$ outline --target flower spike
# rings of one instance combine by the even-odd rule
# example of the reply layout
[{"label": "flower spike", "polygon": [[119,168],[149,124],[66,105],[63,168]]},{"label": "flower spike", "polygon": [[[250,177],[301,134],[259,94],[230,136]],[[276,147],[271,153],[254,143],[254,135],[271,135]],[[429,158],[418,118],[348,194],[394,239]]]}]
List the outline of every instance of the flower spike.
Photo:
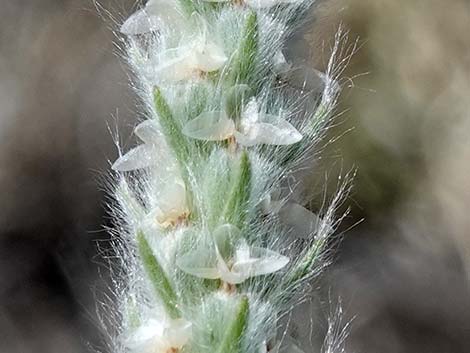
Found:
[{"label": "flower spike", "polygon": [[138,0],[146,4],[126,20],[120,30],[126,37],[120,42],[125,48],[143,115],[150,118],[135,126],[138,144],[121,155],[113,164],[115,187],[111,213],[115,218],[115,254],[122,268],[113,279],[119,316],[113,331],[117,353],[303,353],[299,346],[276,340],[283,327],[282,320],[301,299],[309,283],[328,263],[330,236],[336,225],[334,216],[340,197],[333,199],[329,207],[324,206],[321,218],[293,201],[297,198],[308,203],[313,195],[296,195],[308,157],[316,155],[314,148],[324,134],[338,95],[337,75],[343,71],[333,66],[345,60],[331,60],[325,74],[302,65],[303,58],[284,57],[283,52],[291,54],[287,41],[314,0]]}]

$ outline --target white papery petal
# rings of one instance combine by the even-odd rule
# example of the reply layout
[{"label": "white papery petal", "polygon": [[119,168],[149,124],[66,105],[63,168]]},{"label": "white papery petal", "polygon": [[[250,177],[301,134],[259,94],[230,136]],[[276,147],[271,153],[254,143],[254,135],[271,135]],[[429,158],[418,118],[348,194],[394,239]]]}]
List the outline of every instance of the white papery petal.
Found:
[{"label": "white papery petal", "polygon": [[249,147],[254,146],[261,143],[258,138],[258,136],[255,130],[253,129],[252,129],[249,134],[244,134],[237,131],[234,132],[234,136],[238,144],[243,145],[241,146]]},{"label": "white papery petal", "polygon": [[239,284],[245,281],[250,276],[246,276],[246,275],[247,274],[234,271],[233,268],[234,267],[230,268],[229,267],[224,258],[223,259],[219,252],[217,252],[217,267],[219,274],[219,278],[224,282],[231,284]]},{"label": "white papery petal", "polygon": [[315,69],[302,65],[291,70],[287,71],[282,74],[287,83],[292,87],[297,89],[311,93],[318,96],[324,91],[326,84],[325,78],[325,74]]},{"label": "white papery petal", "polygon": [[204,72],[209,72],[217,70],[223,67],[228,59],[221,47],[220,47],[215,44],[210,42],[207,42],[199,47],[195,48],[194,54],[195,66],[194,68],[200,70]]},{"label": "white papery petal", "polygon": [[181,348],[191,339],[192,335],[192,324],[184,319],[177,319],[169,321],[169,326],[164,329],[163,335],[168,343],[170,348]]},{"label": "white papery petal", "polygon": [[141,123],[135,127],[134,132],[144,143],[149,144],[160,144],[163,140],[163,136],[159,130],[157,122],[153,120],[146,120]]},{"label": "white papery petal", "polygon": [[222,247],[226,246],[227,244],[233,246],[237,241],[241,239],[241,232],[239,228],[231,224],[223,224],[215,229],[213,233],[212,232],[215,243],[216,249],[219,253]]},{"label": "white papery petal", "polygon": [[278,213],[285,202],[281,200],[281,189],[276,189],[271,192],[262,200],[261,205],[262,210],[264,214],[276,214]]},{"label": "white papery petal", "polygon": [[182,27],[184,24],[183,20],[184,18],[180,10],[175,2],[166,0],[149,0],[144,8],[139,10],[134,13],[125,21],[120,30],[123,34],[130,35],[138,35],[161,29],[163,26]]},{"label": "white papery petal", "polygon": [[184,126],[182,130],[185,135],[192,138],[209,141],[221,141],[226,139],[233,135],[235,128],[234,122],[226,116],[225,112],[219,111],[213,111],[211,112],[204,112],[196,118],[190,121]]},{"label": "white papery petal", "polygon": [[250,278],[244,273],[239,273],[229,269],[224,261],[220,261],[222,262],[219,262],[218,267],[220,279],[224,282],[231,284],[238,284],[243,283],[246,279]]},{"label": "white papery petal", "polygon": [[167,187],[161,191],[160,195],[158,195],[158,206],[162,213],[167,216],[175,215],[181,215],[187,211],[186,193],[186,189],[183,180],[173,179]]},{"label": "white papery petal", "polygon": [[144,8],[137,11],[130,16],[123,24],[120,29],[121,33],[128,35],[136,35],[145,33],[159,29],[159,23],[160,21],[158,17],[149,13],[147,9]]},{"label": "white papery petal", "polygon": [[260,119],[259,106],[256,100],[256,99],[253,98],[247,103],[243,110],[241,114],[241,121],[242,125],[248,129],[252,125],[259,122]]},{"label": "white papery petal", "polygon": [[148,320],[136,330],[128,340],[126,340],[126,346],[133,352],[143,352],[143,353],[159,351],[159,349],[164,349],[161,338],[164,331],[164,326],[162,321],[154,319]]},{"label": "white papery petal", "polygon": [[280,119],[274,123],[260,123],[253,127],[256,132],[256,139],[257,143],[261,143],[271,145],[287,145],[294,144],[298,142],[302,139],[302,136],[296,128],[284,119]]},{"label": "white papery petal", "polygon": [[181,348],[191,339],[192,333],[191,334],[192,327],[191,323],[183,319],[177,319],[175,320],[162,318],[156,319],[153,318],[148,320],[136,330],[126,342],[126,346],[133,352],[138,353],[167,353],[172,348]]},{"label": "white papery petal", "polygon": [[149,167],[157,164],[156,156],[156,152],[152,145],[140,145],[132,149],[122,156],[116,160],[112,166],[113,170],[122,172],[135,170]]},{"label": "white papery petal", "polygon": [[304,207],[298,204],[294,203],[288,203],[279,211],[279,215],[280,219],[283,224],[288,226],[293,233],[298,237],[307,238],[313,235],[318,231],[318,227],[321,225],[322,221],[316,214],[310,211]]},{"label": "white papery petal", "polygon": [[287,61],[284,55],[281,50],[279,50],[274,57],[273,62],[273,68],[276,73],[282,73],[287,71],[290,70],[291,66]]},{"label": "white papery petal", "polygon": [[213,279],[217,279],[220,277],[218,268],[217,267],[217,258],[215,254],[211,254],[211,252],[206,249],[200,249],[188,253],[182,256],[177,258],[176,263],[177,265],[182,271],[200,278]]},{"label": "white papery petal", "polygon": [[281,255],[274,251],[258,247],[250,247],[250,255],[248,259],[245,255],[241,255],[237,253],[235,262],[231,271],[243,274],[249,277],[263,275],[275,272],[281,269],[287,265],[289,261],[288,257]]},{"label": "white papery petal", "polygon": [[177,82],[183,80],[191,78],[194,74],[193,58],[192,60],[193,53],[191,48],[185,47],[181,48],[174,48],[166,50],[160,54],[158,67],[153,71],[158,80]]}]

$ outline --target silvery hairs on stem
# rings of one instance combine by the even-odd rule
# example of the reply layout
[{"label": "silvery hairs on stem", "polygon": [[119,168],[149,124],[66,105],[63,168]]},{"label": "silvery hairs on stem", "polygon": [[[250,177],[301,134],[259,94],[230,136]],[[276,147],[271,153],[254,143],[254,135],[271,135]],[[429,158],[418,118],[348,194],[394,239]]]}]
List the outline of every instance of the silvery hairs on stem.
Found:
[{"label": "silvery hairs on stem", "polygon": [[[224,353],[301,352],[299,345],[287,336],[283,318],[305,294],[309,281],[320,272],[328,261],[328,246],[337,222],[333,215],[349,184],[342,184],[337,195],[318,216],[294,200],[295,185],[299,182],[297,172],[323,136],[339,93],[338,77],[341,72],[331,59],[325,74],[304,66],[294,66],[282,55],[283,44],[314,0],[236,0],[232,1],[176,0],[149,0],[143,7],[129,17],[121,27],[127,58],[135,76],[135,87],[144,104],[145,117],[133,130],[139,142],[115,161],[111,168],[116,172],[114,194],[116,202],[111,208],[118,226],[113,230],[121,273],[115,277],[119,316],[115,323],[111,350],[115,352],[158,353]],[[338,51],[339,36],[332,52]]]}]

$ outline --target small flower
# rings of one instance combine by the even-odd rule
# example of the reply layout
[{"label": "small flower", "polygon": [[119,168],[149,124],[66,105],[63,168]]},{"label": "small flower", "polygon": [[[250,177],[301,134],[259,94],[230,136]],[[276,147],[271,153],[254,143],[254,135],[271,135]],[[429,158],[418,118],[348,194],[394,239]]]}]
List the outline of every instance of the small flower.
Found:
[{"label": "small flower", "polygon": [[184,319],[178,319],[174,320],[170,319],[157,319],[151,318],[136,330],[126,342],[126,345],[131,352],[140,353],[160,353],[177,352],[191,339],[192,333],[192,324]]},{"label": "small flower", "polygon": [[201,36],[192,40],[188,44],[176,48],[168,49],[159,54],[157,59],[159,63],[153,72],[156,77],[160,80],[177,82],[183,80],[190,79],[204,74],[221,69],[225,65],[227,58],[222,48],[218,46],[213,42],[209,41],[205,35]]},{"label": "small flower", "polygon": [[178,167],[158,129],[156,122],[152,120],[146,120],[137,126],[134,131],[135,133],[144,143],[132,149],[120,158],[113,164],[112,169],[118,171],[130,171],[145,168],[150,168],[153,175],[152,180],[158,181],[158,185],[151,185],[158,196],[157,200],[150,207],[150,211],[141,223],[143,228],[156,225],[161,228],[166,228],[178,224],[188,216],[189,212],[187,205],[185,184],[181,178]]},{"label": "small flower", "polygon": [[229,224],[225,224],[218,227],[213,233],[214,245],[212,250],[204,249],[198,249],[183,256],[177,259],[177,265],[185,272],[201,278],[214,279],[220,279],[226,283],[231,284],[239,284],[251,277],[273,273],[283,268],[289,262],[288,258],[268,249],[257,247],[250,247],[242,237],[238,228]]},{"label": "small flower", "polygon": [[[250,7],[256,9],[268,8],[273,7],[280,4],[293,3],[300,1],[301,0],[236,0],[237,2],[242,4],[245,3]],[[207,2],[229,2],[233,0],[231,0],[204,0]]]},{"label": "small flower", "polygon": [[167,26],[171,24],[172,27],[182,25],[184,22],[184,17],[181,10],[177,6],[177,2],[170,0],[149,0],[144,8],[141,9],[132,14],[124,23],[119,30],[124,34],[129,35],[137,35],[161,29],[165,25]]},{"label": "small flower", "polygon": [[226,111],[219,111],[205,112],[200,115],[186,124],[183,129],[183,133],[189,137],[202,140],[213,141],[219,141],[234,138],[240,145],[247,146],[253,146],[258,144],[279,145],[288,145],[296,143],[302,139],[302,135],[286,120],[273,115],[260,113],[257,101],[254,98],[249,101],[247,105],[243,108],[238,126],[236,126],[234,121],[228,117]]}]

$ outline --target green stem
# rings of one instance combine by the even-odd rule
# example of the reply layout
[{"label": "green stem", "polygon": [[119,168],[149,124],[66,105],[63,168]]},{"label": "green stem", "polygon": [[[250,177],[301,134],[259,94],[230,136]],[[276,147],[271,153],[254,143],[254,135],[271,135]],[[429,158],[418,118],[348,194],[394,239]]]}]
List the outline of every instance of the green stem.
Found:
[{"label": "green stem", "polygon": [[173,318],[179,318],[180,313],[177,307],[177,297],[170,283],[170,282],[163,269],[154,255],[152,250],[143,233],[140,230],[137,235],[137,240],[139,252],[145,269],[150,280],[156,292],[162,301],[169,315]]},{"label": "green stem", "polygon": [[240,351],[240,341],[243,333],[246,327],[249,311],[249,302],[247,296],[243,296],[241,299],[234,317],[232,321],[228,327],[217,353],[236,353]]}]

